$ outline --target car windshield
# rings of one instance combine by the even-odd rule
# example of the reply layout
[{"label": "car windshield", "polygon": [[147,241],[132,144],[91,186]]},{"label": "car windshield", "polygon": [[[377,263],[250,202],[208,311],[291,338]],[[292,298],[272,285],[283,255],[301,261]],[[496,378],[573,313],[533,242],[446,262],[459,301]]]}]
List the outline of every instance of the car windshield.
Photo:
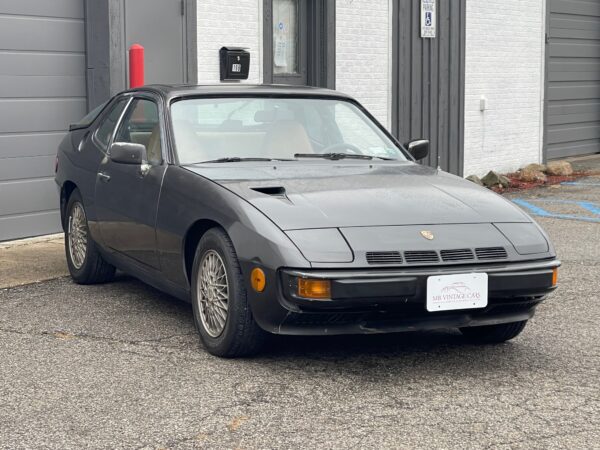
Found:
[{"label": "car windshield", "polygon": [[352,102],[336,99],[240,97],[236,98],[195,98],[178,100],[171,105],[171,114],[176,148],[180,164],[189,164],[203,162],[237,162],[247,160],[295,160],[301,158],[320,158],[334,160],[346,158],[369,159],[373,158],[407,160],[404,154],[384,132]]}]

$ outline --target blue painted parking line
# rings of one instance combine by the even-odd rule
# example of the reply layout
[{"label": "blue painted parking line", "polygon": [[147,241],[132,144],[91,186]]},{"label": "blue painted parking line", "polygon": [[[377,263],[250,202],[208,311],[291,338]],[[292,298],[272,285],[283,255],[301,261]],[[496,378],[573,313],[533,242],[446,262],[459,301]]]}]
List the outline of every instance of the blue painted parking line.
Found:
[{"label": "blue painted parking line", "polygon": [[591,202],[578,202],[579,206],[580,206],[588,210],[594,214],[600,216],[600,209],[598,206]]},{"label": "blue painted parking line", "polygon": [[600,207],[594,203],[590,202],[553,199],[536,199],[535,202],[566,204],[574,204],[589,212],[599,217],[594,217],[571,214],[561,214],[552,212],[545,209],[526,200],[517,198],[512,200],[515,203],[527,209],[534,215],[542,217],[562,219],[583,221],[596,223],[600,223]]},{"label": "blue painted parking line", "polygon": [[512,201],[517,204],[528,209],[534,214],[540,216],[547,217],[552,215],[551,213],[542,208],[521,199],[513,199]]},{"label": "blue painted parking line", "polygon": [[596,187],[600,186],[600,183],[584,182],[562,182],[559,184],[569,186],[585,186],[583,187],[596,186]]}]

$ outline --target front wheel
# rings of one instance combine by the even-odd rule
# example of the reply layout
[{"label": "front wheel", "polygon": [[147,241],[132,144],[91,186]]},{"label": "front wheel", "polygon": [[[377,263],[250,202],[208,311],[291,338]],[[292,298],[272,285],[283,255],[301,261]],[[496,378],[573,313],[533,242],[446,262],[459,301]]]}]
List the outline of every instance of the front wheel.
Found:
[{"label": "front wheel", "polygon": [[65,228],[65,249],[68,268],[71,276],[74,281],[80,284],[90,284],[106,282],[112,279],[115,273],[115,267],[106,262],[100,254],[95,243],[91,237],[89,231],[86,213],[81,196],[78,190],[74,190],[69,199],[66,210],[67,214]]},{"label": "front wheel", "polygon": [[460,328],[461,333],[468,339],[476,343],[492,344],[505,342],[514,338],[520,334],[527,324],[527,320],[523,321],[492,325]]},{"label": "front wheel", "polygon": [[258,352],[268,335],[255,322],[248,303],[246,289],[235,250],[230,239],[222,229],[214,228],[205,233],[197,247],[192,272],[192,301],[195,323],[205,348],[214,356],[229,357],[246,356]]}]

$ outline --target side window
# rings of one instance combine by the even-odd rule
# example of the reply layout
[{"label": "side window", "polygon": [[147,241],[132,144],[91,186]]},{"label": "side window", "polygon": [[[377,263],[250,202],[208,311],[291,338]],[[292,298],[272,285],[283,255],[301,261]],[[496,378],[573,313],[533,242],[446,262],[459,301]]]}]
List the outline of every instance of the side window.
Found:
[{"label": "side window", "polygon": [[140,98],[133,101],[126,114],[122,122],[115,138],[115,142],[126,142],[142,144],[146,147],[148,162],[156,165],[162,163],[161,138],[159,122],[158,105],[154,102],[150,100]]},{"label": "side window", "polygon": [[104,117],[97,130],[94,136],[95,136],[96,140],[100,147],[106,151],[118,120],[123,110],[127,103],[128,99],[125,98],[118,101],[112,108],[108,114]]}]

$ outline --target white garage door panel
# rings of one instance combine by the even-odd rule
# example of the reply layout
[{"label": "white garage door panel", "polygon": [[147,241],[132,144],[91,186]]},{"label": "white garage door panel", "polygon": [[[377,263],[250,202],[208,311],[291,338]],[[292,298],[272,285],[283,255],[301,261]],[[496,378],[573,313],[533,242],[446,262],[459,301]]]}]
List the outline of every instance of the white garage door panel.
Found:
[{"label": "white garage door panel", "polygon": [[568,155],[583,155],[596,153],[598,150],[598,139],[593,139],[591,140],[579,140],[575,145],[571,142],[563,143],[557,143],[553,144],[553,151],[559,154]]},{"label": "white garage door panel", "polygon": [[3,52],[1,58],[3,63],[0,66],[0,75],[35,76],[41,76],[46,75],[53,76],[70,75],[81,76],[85,71],[85,55],[81,54],[71,54],[16,52]]},{"label": "white garage door panel", "polygon": [[579,114],[573,113],[574,114],[556,115],[550,116],[547,123],[550,125],[571,124],[590,123],[596,123],[600,121],[600,111],[595,111],[597,112],[583,113]]},{"label": "white garage door panel", "polygon": [[[37,97],[41,98],[46,97],[80,97],[85,99],[86,93],[86,88],[85,77],[81,76],[4,76],[0,75],[0,97],[6,98]],[[25,82],[28,88],[25,91],[21,88]]]},{"label": "white garage door panel", "polygon": [[571,100],[596,98],[600,98],[600,81],[586,80],[585,82],[577,81],[567,81],[558,83],[554,86],[549,87],[548,92],[548,100]]},{"label": "white garage door panel", "polygon": [[3,14],[24,15],[48,17],[77,18],[84,18],[84,9],[82,0],[0,0],[0,10]]},{"label": "white garage door panel", "polygon": [[53,177],[54,175],[55,155],[50,155],[48,156],[23,157],[8,158],[3,160],[2,165],[0,165],[0,179],[7,180],[16,180],[32,178]]},{"label": "white garage door panel", "polygon": [[555,143],[566,143],[584,140],[592,140],[598,138],[600,139],[600,127],[597,126],[597,123],[589,122],[588,123],[566,124],[562,124],[552,128],[548,133],[548,139]]},{"label": "white garage door panel", "polygon": [[548,0],[549,18],[547,56],[545,138],[546,155],[549,159],[600,152],[600,1],[568,0]]},{"label": "white garage door panel", "polygon": [[67,130],[69,124],[80,120],[86,113],[86,99],[34,99],[22,100],[0,99],[0,133],[21,132],[37,132]]},{"label": "white garage door panel", "polygon": [[82,20],[76,19],[51,19],[8,17],[0,17],[0,47],[4,50],[49,51],[64,52],[85,52],[85,42],[83,38],[84,30],[84,24]]},{"label": "white garage door panel", "polygon": [[571,15],[594,16],[600,16],[600,3],[587,0],[551,0],[551,10],[555,13],[565,13]]},{"label": "white garage door panel", "polygon": [[53,177],[54,163],[57,147],[65,135],[68,125],[81,119],[86,113],[84,2],[80,0],[0,0],[0,241],[15,238],[57,232],[60,228],[58,217],[58,195]]},{"label": "white garage door panel", "polygon": [[63,131],[58,132],[33,134],[0,134],[0,160],[6,158],[41,156],[56,155],[58,146],[65,135]]},{"label": "white garage door panel", "polygon": [[4,240],[11,240],[26,237],[37,236],[61,231],[60,224],[60,216],[59,211],[55,210],[9,217],[0,217],[0,230]]},{"label": "white garage door panel", "polygon": [[58,209],[58,204],[59,200],[55,181],[52,179],[42,179],[38,180],[26,180],[13,182],[9,181],[5,181],[0,184],[0,217],[1,217],[53,210]]}]

